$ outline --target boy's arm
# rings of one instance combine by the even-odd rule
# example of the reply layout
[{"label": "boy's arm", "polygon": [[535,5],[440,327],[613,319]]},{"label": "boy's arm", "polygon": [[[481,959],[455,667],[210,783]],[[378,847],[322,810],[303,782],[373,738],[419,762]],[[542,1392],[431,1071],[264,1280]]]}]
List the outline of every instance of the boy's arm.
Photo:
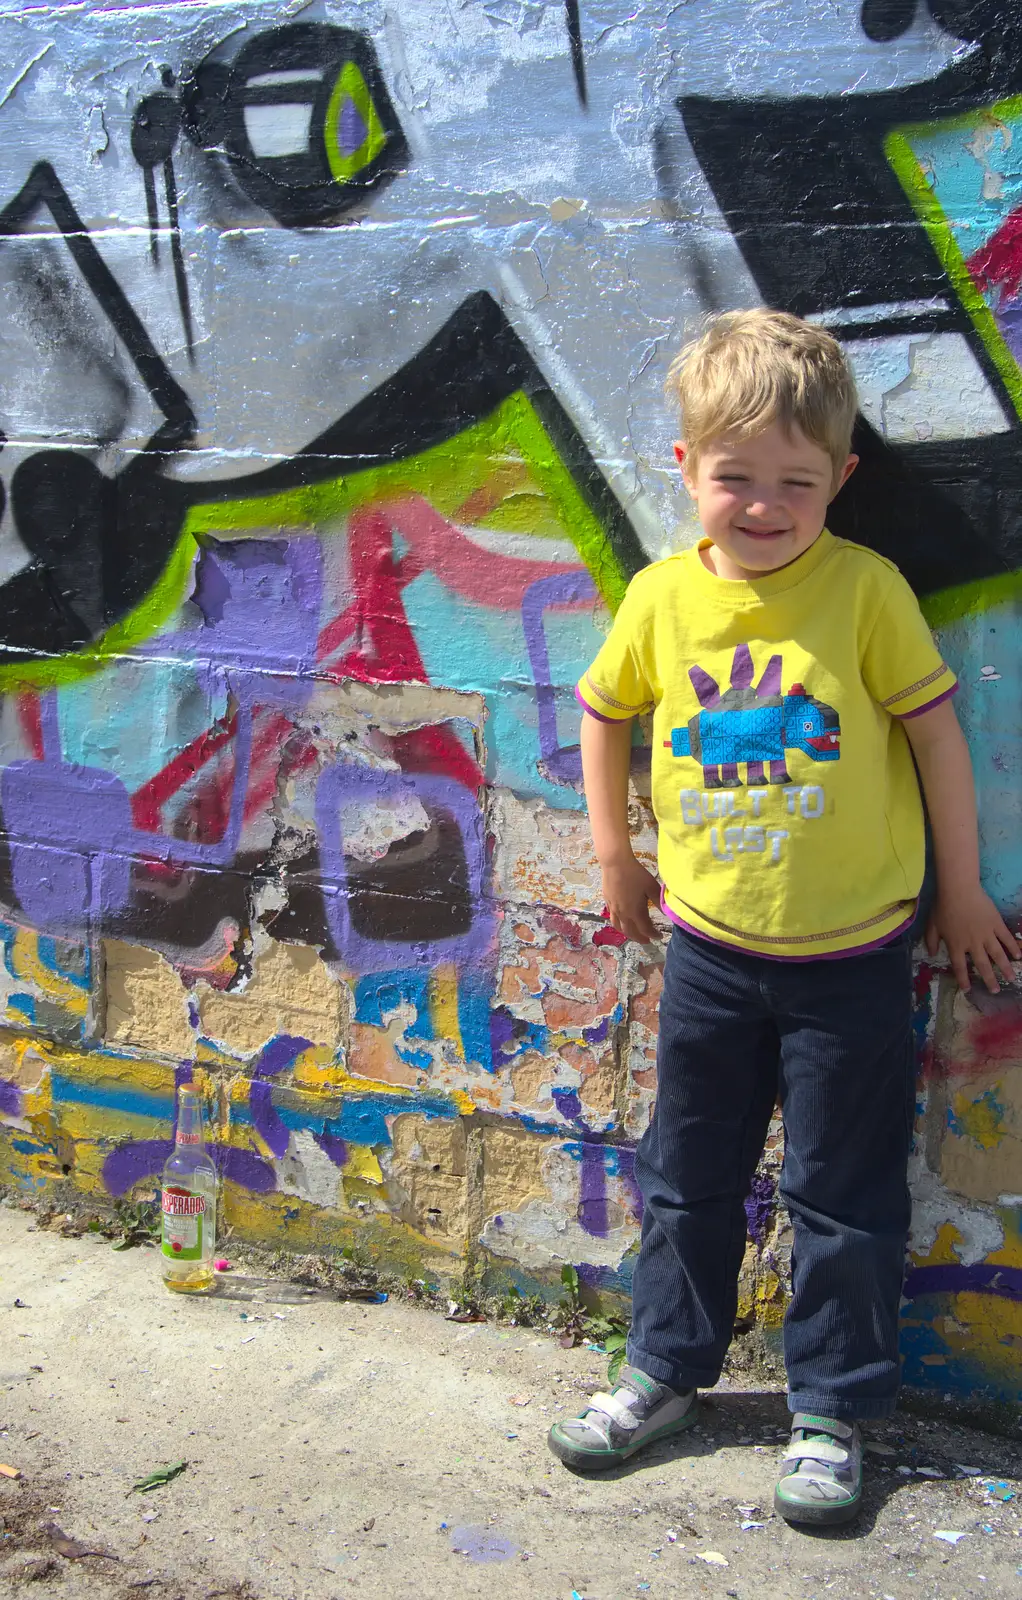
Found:
[{"label": "boy's arm", "polygon": [[975,789],[968,747],[951,703],[947,700],[903,722],[920,774],[931,825],[937,878],[937,896],[926,934],[926,945],[932,957],[943,938],[956,979],[964,992],[970,989],[969,957],[989,991],[999,992],[994,966],[1009,981],[1014,981],[1010,961],[1022,959],[1022,951],[980,883]]},{"label": "boy's arm", "polygon": [[585,794],[596,856],[601,868],[607,914],[612,925],[628,937],[644,943],[656,938],[649,914],[649,901],[659,904],[660,890],[657,880],[633,856],[628,826],[628,787],[633,718],[607,723],[589,715],[582,715],[581,750]]}]

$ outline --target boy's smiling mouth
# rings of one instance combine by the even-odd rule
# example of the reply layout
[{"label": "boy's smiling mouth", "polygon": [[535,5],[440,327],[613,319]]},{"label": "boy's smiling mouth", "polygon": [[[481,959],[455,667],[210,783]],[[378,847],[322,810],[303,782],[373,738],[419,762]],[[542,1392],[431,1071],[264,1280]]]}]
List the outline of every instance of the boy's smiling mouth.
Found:
[{"label": "boy's smiling mouth", "polygon": [[790,564],[813,545],[825,528],[826,510],[834,491],[856,462],[849,456],[841,473],[826,449],[775,420],[767,425],[737,437],[727,434],[708,439],[695,456],[682,442],[675,447],[686,487],[693,500],[707,545],[701,547],[700,561],[714,576],[738,581],[761,577]]}]

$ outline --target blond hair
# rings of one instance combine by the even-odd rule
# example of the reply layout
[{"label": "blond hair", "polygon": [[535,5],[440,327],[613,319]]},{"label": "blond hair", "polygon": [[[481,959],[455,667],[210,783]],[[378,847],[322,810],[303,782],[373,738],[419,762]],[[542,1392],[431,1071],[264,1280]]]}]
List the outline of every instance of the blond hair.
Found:
[{"label": "blond hair", "polygon": [[742,439],[778,421],[790,433],[794,426],[832,458],[836,480],[848,456],[858,403],[854,381],[839,343],[829,333],[792,315],[766,309],[727,312],[714,317],[700,337],[681,350],[669,369],[666,391],[678,400],[682,415],[682,433],[691,465],[709,441],[729,433]]}]

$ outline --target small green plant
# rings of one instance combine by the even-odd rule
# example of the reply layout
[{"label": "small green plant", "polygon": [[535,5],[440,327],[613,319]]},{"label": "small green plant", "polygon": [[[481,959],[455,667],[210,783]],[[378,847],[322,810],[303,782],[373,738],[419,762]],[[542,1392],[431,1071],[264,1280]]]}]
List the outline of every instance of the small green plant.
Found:
[{"label": "small green plant", "polygon": [[548,1322],[549,1312],[546,1301],[541,1294],[524,1295],[517,1285],[512,1284],[499,1295],[491,1305],[491,1314],[497,1319],[519,1327],[542,1327]]},{"label": "small green plant", "polygon": [[341,1260],[340,1271],[348,1273],[368,1273],[374,1271],[374,1259],[372,1253],[368,1247],[360,1243],[345,1245],[339,1252]]},{"label": "small green plant", "polygon": [[487,1319],[482,1306],[482,1275],[480,1265],[471,1261],[466,1263],[459,1285],[452,1282],[449,1291],[447,1320],[462,1322],[482,1322]]},{"label": "small green plant", "polygon": [[608,1357],[608,1381],[613,1385],[625,1360],[628,1328],[629,1324],[622,1316],[614,1313],[607,1315],[588,1315],[581,1302],[579,1274],[573,1265],[565,1264],[561,1270],[561,1282],[564,1290],[555,1315],[555,1320],[562,1330],[559,1341],[562,1347],[569,1348],[585,1341],[598,1345]]},{"label": "small green plant", "polygon": [[329,1275],[329,1286],[351,1290],[355,1289],[400,1290],[401,1280],[381,1268],[378,1252],[372,1247],[356,1242],[331,1253],[330,1257],[323,1257],[322,1266]]},{"label": "small green plant", "polygon": [[561,1269],[560,1278],[564,1291],[554,1315],[554,1321],[562,1330],[558,1341],[563,1348],[571,1348],[581,1342],[584,1336],[585,1317],[580,1299],[580,1283],[577,1270],[573,1265],[565,1263]]},{"label": "small green plant", "polygon": [[592,1317],[587,1319],[585,1325],[586,1335],[594,1342],[601,1345],[608,1358],[608,1381],[611,1385],[616,1382],[621,1366],[625,1362],[628,1324],[621,1316],[611,1315],[606,1317]]},{"label": "small green plant", "polygon": [[518,1322],[521,1308],[524,1298],[516,1285],[512,1285],[495,1296],[491,1304],[492,1315],[499,1321],[506,1321],[514,1324]]},{"label": "small green plant", "polygon": [[422,1278],[414,1278],[407,1275],[403,1281],[403,1291],[406,1299],[415,1303],[430,1303],[436,1298],[438,1291],[438,1286]]},{"label": "small green plant", "polygon": [[161,1211],[155,1200],[134,1202],[118,1200],[114,1205],[117,1226],[121,1236],[113,1241],[114,1250],[125,1250],[138,1245],[143,1246],[154,1244],[159,1240],[161,1229]]}]

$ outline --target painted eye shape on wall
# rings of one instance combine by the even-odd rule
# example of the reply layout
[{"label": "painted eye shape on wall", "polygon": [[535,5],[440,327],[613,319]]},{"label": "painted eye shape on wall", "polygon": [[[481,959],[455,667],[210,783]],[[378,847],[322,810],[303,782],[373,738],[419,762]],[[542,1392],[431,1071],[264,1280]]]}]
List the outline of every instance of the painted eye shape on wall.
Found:
[{"label": "painted eye shape on wall", "polygon": [[803,731],[806,733],[810,733],[813,731],[814,725],[811,720],[805,720],[803,723]]},{"label": "painted eye shape on wall", "polygon": [[206,60],[182,84],[182,124],[190,139],[202,148],[223,150],[242,190],[287,228],[330,222],[407,166],[410,155],[370,40],[362,33],[325,24],[293,24],[260,34],[242,49],[232,64]]},{"label": "painted eye shape on wall", "polygon": [[[973,41],[996,36],[1009,23],[1013,0],[927,0],[926,8],[935,23],[944,31],[961,40]],[[860,13],[862,29],[868,38],[877,43],[890,43],[902,37],[914,24],[918,12],[917,0],[863,0]]]}]

